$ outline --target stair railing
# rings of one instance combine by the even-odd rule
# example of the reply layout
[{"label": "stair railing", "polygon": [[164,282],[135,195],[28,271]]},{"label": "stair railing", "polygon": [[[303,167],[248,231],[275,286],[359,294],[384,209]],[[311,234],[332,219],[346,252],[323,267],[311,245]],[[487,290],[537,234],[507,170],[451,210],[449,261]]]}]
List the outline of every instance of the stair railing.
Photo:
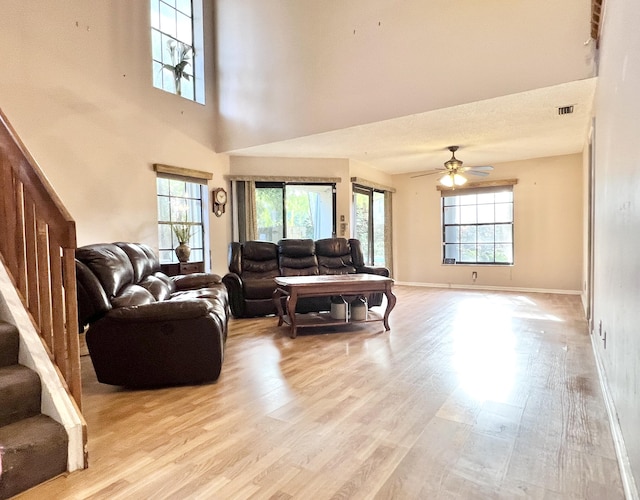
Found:
[{"label": "stair railing", "polygon": [[49,355],[61,374],[77,406],[81,409],[82,394],[80,366],[75,266],[76,231],[75,223],[57,196],[39,167],[0,109],[0,255],[48,351]]}]

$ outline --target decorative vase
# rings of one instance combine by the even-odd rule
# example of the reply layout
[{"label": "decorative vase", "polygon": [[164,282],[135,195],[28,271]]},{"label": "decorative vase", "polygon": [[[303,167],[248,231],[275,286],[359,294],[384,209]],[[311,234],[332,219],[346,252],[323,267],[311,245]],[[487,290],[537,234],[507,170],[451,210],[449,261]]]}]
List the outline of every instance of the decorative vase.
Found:
[{"label": "decorative vase", "polygon": [[178,247],[175,248],[175,253],[180,263],[181,262],[187,262],[189,259],[191,251],[191,248],[185,243],[181,242]]},{"label": "decorative vase", "polygon": [[332,296],[331,298],[330,317],[334,319],[344,320],[347,321],[348,319],[348,305],[342,296]]},{"label": "decorative vase", "polygon": [[360,296],[351,303],[350,313],[352,314],[350,316],[352,320],[359,321],[363,321],[367,319],[367,310],[368,312],[367,300],[364,296]]}]

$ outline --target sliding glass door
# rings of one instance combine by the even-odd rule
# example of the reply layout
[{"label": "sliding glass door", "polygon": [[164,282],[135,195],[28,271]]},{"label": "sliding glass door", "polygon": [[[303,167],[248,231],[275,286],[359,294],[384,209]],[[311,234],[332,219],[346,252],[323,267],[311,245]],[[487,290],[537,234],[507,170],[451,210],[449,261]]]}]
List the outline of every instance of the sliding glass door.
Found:
[{"label": "sliding glass door", "polygon": [[365,187],[354,185],[353,190],[353,203],[354,237],[360,241],[367,265],[385,266],[385,197],[383,192]]},{"label": "sliding glass door", "polygon": [[256,182],[256,198],[257,235],[260,240],[276,242],[283,238],[303,238],[318,239],[332,237],[335,233],[335,184],[316,184]]}]

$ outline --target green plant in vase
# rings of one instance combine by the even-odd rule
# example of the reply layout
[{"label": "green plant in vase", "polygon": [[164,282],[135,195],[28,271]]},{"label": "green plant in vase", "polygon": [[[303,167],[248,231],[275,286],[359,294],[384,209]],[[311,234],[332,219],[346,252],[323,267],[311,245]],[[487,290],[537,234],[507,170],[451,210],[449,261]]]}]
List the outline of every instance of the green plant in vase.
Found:
[{"label": "green plant in vase", "polygon": [[178,247],[176,247],[175,252],[177,257],[180,262],[187,262],[190,256],[191,249],[188,244],[192,233],[192,226],[186,223],[176,223],[171,226],[174,234],[179,243]]}]

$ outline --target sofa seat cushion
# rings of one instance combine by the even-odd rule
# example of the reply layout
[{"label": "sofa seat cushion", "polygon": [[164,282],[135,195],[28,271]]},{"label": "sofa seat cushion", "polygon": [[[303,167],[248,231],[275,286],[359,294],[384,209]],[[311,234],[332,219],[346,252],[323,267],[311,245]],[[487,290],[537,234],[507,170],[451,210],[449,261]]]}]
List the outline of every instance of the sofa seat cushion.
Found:
[{"label": "sofa seat cushion", "polygon": [[274,279],[244,279],[244,291],[246,299],[271,299],[276,286]]},{"label": "sofa seat cushion", "polygon": [[335,275],[356,273],[356,268],[351,264],[350,258],[346,259],[335,257],[324,257],[319,264],[319,273],[323,275]]},{"label": "sofa seat cushion", "polygon": [[119,308],[145,305],[157,302],[152,294],[146,289],[139,285],[126,285],[121,291],[118,296],[113,298],[111,302],[114,308]]},{"label": "sofa seat cushion", "polygon": [[212,299],[211,302],[219,303],[226,307],[228,303],[228,295],[225,286],[223,285],[216,286],[190,290],[178,291],[170,295],[170,300],[180,300],[203,299]]},{"label": "sofa seat cushion", "polygon": [[167,278],[173,282],[174,286],[174,291],[189,290],[193,290],[211,287],[217,287],[221,285],[222,281],[219,275],[211,273],[194,273],[186,275],[179,275]]},{"label": "sofa seat cushion", "polygon": [[314,255],[312,258],[310,257],[302,259],[293,259],[289,262],[285,259],[281,259],[281,276],[303,276],[318,275],[319,273],[317,261]]},{"label": "sofa seat cushion", "polygon": [[156,301],[160,301],[167,300],[170,296],[172,292],[170,285],[162,279],[154,275],[149,275],[144,278],[139,282],[139,286],[143,287],[152,294]]}]

